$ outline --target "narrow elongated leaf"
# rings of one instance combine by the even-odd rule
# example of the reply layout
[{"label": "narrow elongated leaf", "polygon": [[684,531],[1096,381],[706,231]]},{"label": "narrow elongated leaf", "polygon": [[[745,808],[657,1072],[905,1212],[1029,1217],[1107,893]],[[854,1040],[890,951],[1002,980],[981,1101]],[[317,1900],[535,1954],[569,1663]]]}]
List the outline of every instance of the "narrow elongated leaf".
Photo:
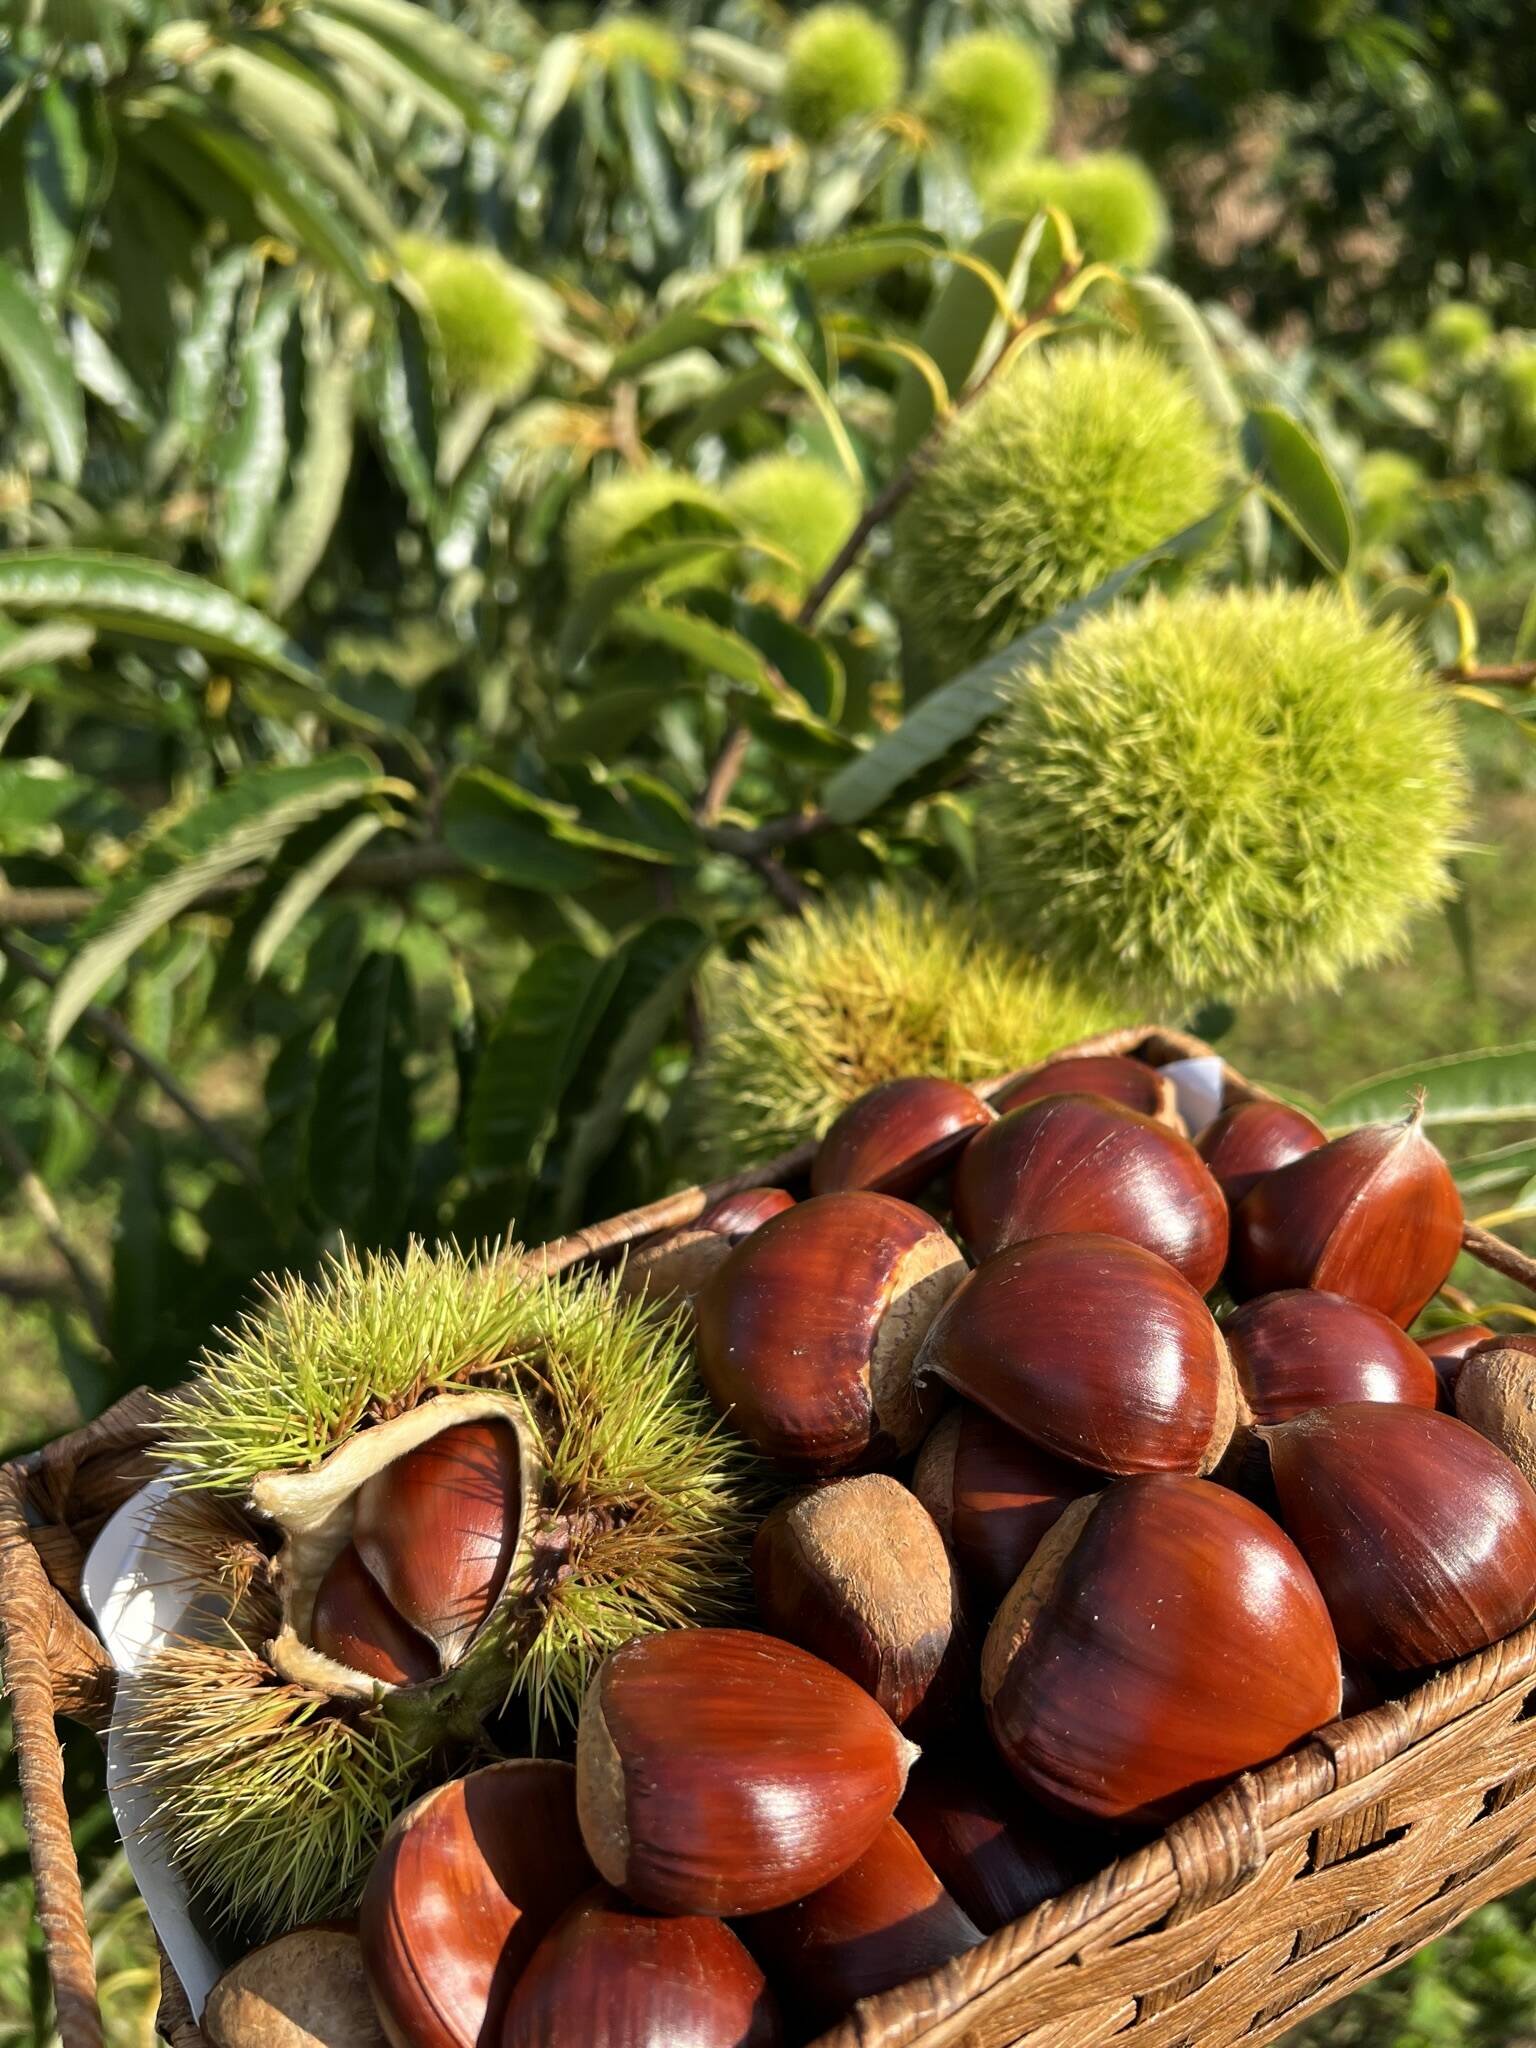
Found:
[{"label": "narrow elongated leaf", "polygon": [[262,568],[265,545],[286,467],[288,446],[283,356],[296,305],[292,290],[280,289],[263,304],[242,344],[238,361],[234,427],[217,465],[221,496],[218,526],[220,551],[226,576],[239,595],[250,597]]},{"label": "narrow elongated leaf", "polygon": [[563,1169],[558,1207],[559,1227],[570,1228],[580,1214],[590,1176],[614,1144],[634,1090],[681,1005],[690,981],[710,949],[710,935],[690,918],[660,916],[627,939],[617,952],[618,974],[608,1004],[582,1065],[575,1091],[585,1106],[574,1126]]},{"label": "narrow elongated leaf", "polygon": [[356,361],[344,348],[316,349],[308,355],[304,393],[305,440],[293,469],[291,495],[281,514],[271,541],[268,601],[273,613],[283,614],[301,594],[324,555],[339,516],[353,461]]},{"label": "narrow elongated leaf", "polygon": [[688,41],[690,52],[717,74],[747,86],[752,91],[771,97],[781,90],[786,66],[784,56],[713,28],[697,27],[689,31]]},{"label": "narrow elongated leaf", "polygon": [[228,364],[229,336],[237,297],[249,268],[250,254],[243,246],[229,251],[209,267],[195,313],[178,349],[171,393],[173,419],[187,447],[196,452],[204,445],[212,423],[216,404]]},{"label": "narrow elongated leaf", "polygon": [[[957,264],[937,295],[915,339],[918,347],[938,367],[952,399],[962,392],[996,341],[1000,312],[994,295],[976,272]],[[969,253],[1003,278],[1009,305],[1018,305],[1047,221],[1043,214],[1028,220],[1011,219],[992,225],[970,244]],[[933,397],[926,380],[909,367],[898,381],[891,458],[898,465],[927,433],[934,419]]]},{"label": "narrow elongated leaf", "polygon": [[521,973],[481,1055],[470,1098],[466,1139],[466,1162],[473,1172],[527,1182],[554,1127],[561,1102],[611,992],[619,968],[613,956],[601,960],[572,940],[561,940],[541,950]]},{"label": "narrow elongated leaf", "polygon": [[372,397],[379,442],[403,493],[417,517],[430,526],[438,514],[437,463],[438,378],[432,340],[416,304],[403,292],[391,286],[375,335]]},{"label": "narrow elongated leaf", "polygon": [[334,19],[311,6],[285,24],[285,35],[313,47],[322,56],[353,111],[374,130],[380,142],[390,146],[397,138],[397,129],[388,118],[390,107],[413,107],[424,117],[449,131],[462,132],[466,124],[460,105],[437,85],[434,75],[404,63],[393,50],[350,23]]},{"label": "narrow elongated leaf", "polygon": [[1023,686],[1023,679],[1048,658],[1056,643],[1083,619],[1113,602],[1135,579],[1157,564],[1188,559],[1213,544],[1233,515],[1236,503],[1227,505],[1124,566],[1086,596],[1069,605],[1004,649],[980,662],[923,699],[901,724],[831,778],[823,794],[823,807],[840,823],[852,823],[868,815],[956,746],[967,740],[1003,706],[1007,690]]},{"label": "narrow elongated leaf", "polygon": [[841,293],[903,266],[927,266],[946,254],[942,236],[916,222],[884,223],[859,230],[821,246],[806,249],[797,255],[797,266],[808,283],[816,292]]},{"label": "narrow elongated leaf", "polygon": [[647,73],[631,58],[623,58],[615,68],[613,82],[616,108],[628,147],[630,169],[659,246],[664,252],[675,249],[685,230],[679,212],[676,169],[657,124],[653,85]]},{"label": "narrow elongated leaf", "polygon": [[247,955],[247,972],[252,981],[262,978],[285,941],[303,917],[355,857],[384,829],[386,820],[375,812],[365,812],[341,827],[324,846],[289,877],[254,934]]},{"label": "narrow elongated leaf", "polygon": [[1523,1187],[1536,1173],[1536,1140],[1524,1140],[1493,1148],[1452,1163],[1453,1175],[1464,1197],[1487,1194],[1510,1187]]},{"label": "narrow elongated leaf", "polygon": [[25,142],[25,188],[34,274],[44,294],[54,300],[70,278],[92,184],[90,159],[82,137],[79,110],[70,89],[56,79],[37,95]]},{"label": "narrow elongated leaf", "polygon": [[85,424],[83,399],[67,347],[57,329],[50,324],[19,272],[0,258],[0,360],[25,407],[47,441],[56,473],[68,484],[78,483],[85,456]]},{"label": "narrow elongated leaf", "polygon": [[95,639],[94,631],[88,626],[68,621],[57,621],[13,632],[8,638],[0,634],[0,677],[22,675],[27,669],[61,660],[79,659],[90,651]]},{"label": "narrow elongated leaf", "polygon": [[1402,1116],[1414,1091],[1425,1089],[1425,1122],[1431,1125],[1508,1121],[1536,1117],[1536,1041],[1507,1047],[1476,1050],[1399,1068],[1364,1081],[1334,1097],[1324,1108],[1321,1118],[1329,1129],[1341,1129]]},{"label": "narrow elongated leaf", "polygon": [[101,986],[152,933],[162,928],[218,878],[268,858],[298,826],[373,788],[379,781],[377,766],[361,755],[338,755],[300,766],[255,769],[205,801],[147,848],[139,863],[110,888],[83,928],[87,935],[59,977],[49,1014],[46,1039],[51,1051],[61,1042]]},{"label": "narrow elongated leaf", "polygon": [[33,553],[0,553],[0,614],[17,617],[71,619],[105,632],[121,632],[195,648],[223,660],[252,663],[296,684],[311,685],[319,680],[307,657],[273,621],[218,586],[172,568],[132,557],[85,550],[64,550]]},{"label": "narrow elongated leaf", "polygon": [[1274,507],[1327,570],[1341,576],[1349,566],[1355,543],[1354,519],[1340,484],[1311,434],[1279,407],[1261,406],[1250,411],[1243,432],[1244,449]]},{"label": "narrow elongated leaf", "polygon": [[442,96],[451,100],[475,127],[493,131],[499,124],[497,104],[504,91],[507,61],[488,52],[473,37],[412,0],[323,0],[323,12],[361,28]]},{"label": "narrow elongated leaf", "polygon": [[444,804],[443,835],[446,843],[471,867],[488,878],[541,893],[575,892],[595,885],[602,877],[603,865],[595,850],[570,836],[573,821],[554,806],[487,770],[470,770],[455,777]]},{"label": "narrow elongated leaf", "polygon": [[656,540],[627,553],[615,566],[592,579],[570,610],[560,640],[560,653],[566,662],[574,664],[598,636],[622,601],[671,571],[727,551],[741,542],[735,526],[701,508],[688,508],[697,513],[696,523],[702,530],[696,534]]},{"label": "narrow elongated leaf", "polygon": [[310,1195],[321,1213],[360,1243],[388,1242],[398,1227],[409,1195],[412,1160],[412,1103],[407,1063],[412,1047],[414,1005],[406,963],[395,953],[373,952],[362,959],[337,1015],[334,1042],[323,1066],[311,1120],[309,1152]]},{"label": "narrow elongated leaf", "polygon": [[552,36],[540,55],[521,112],[518,135],[520,148],[526,160],[531,162],[545,134],[564,109],[582,69],[585,56],[584,38],[570,32]]}]

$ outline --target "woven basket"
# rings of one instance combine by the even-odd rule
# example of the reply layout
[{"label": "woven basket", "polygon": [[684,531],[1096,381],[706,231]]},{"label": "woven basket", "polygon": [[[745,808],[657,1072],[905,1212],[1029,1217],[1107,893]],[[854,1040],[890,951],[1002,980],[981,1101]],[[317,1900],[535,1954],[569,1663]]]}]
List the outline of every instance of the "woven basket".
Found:
[{"label": "woven basket", "polygon": [[[1476,1907],[1536,1875],[1536,1623],[1386,1705],[1327,1727],[1273,1765],[1241,1777],[1163,1835],[931,1975],[864,2002],[814,2048],[1091,2048],[1127,2037],[1139,2048],[1214,2048],[1263,2043],[1438,1936]],[[104,1648],[79,1613],[80,1568],[95,1532],[152,1472],[156,1402],[140,1389],[93,1423],[0,1472],[0,1641],[13,1708],[23,1805],[63,2048],[101,2048],[92,1954],[63,1794],[55,1713],[105,1727],[114,1679]],[[531,1256],[555,1271],[691,1222],[724,1191],[803,1176],[813,1151],[809,1144],[763,1168],[632,1211],[544,1247]],[[1136,1052],[1156,1063],[1210,1051],[1174,1031],[1140,1029],[1082,1042],[1073,1052]],[[1466,1249],[1505,1278],[1536,1291],[1536,1261],[1471,1226]],[[204,2048],[178,1982],[163,1963],[159,2027],[176,2048]],[[1226,1068],[1227,1102],[1265,1093]]]}]

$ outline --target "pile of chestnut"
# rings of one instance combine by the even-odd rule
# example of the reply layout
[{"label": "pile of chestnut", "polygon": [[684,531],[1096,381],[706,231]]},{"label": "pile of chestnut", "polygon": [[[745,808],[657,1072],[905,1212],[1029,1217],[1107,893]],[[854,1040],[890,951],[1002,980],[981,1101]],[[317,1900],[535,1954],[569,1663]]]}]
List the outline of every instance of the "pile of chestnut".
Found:
[{"label": "pile of chestnut", "polygon": [[575,1760],[499,1763],[431,1793],[394,1826],[362,1904],[361,1949],[374,2000],[394,2048],[736,2048],[805,2039],[865,1996],[942,1965],[1327,1723],[1507,1635],[1536,1612],[1536,1493],[1503,1447],[1447,1411],[1493,1352],[1536,1390],[1536,1357],[1474,1325],[1421,1345],[1405,1333],[1451,1273],[1464,1227],[1453,1177],[1414,1115],[1333,1139],[1285,1104],[1238,1100],[1190,1140],[1164,1074],[1130,1057],[1063,1058],[988,1102],[949,1080],[894,1080],[851,1105],[820,1144],[805,1199],[766,1189],[731,1198],[634,1264],[646,1287],[691,1302],[700,1375],[716,1406],[794,1486],[762,1522],[752,1557],[759,1629],[684,1629],[634,1640],[600,1665],[582,1708]]}]

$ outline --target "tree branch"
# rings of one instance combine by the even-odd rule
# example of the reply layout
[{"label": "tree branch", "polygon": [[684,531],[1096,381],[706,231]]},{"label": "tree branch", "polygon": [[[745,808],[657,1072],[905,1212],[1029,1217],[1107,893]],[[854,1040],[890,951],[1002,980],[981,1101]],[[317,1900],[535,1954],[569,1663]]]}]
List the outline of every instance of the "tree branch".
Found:
[{"label": "tree branch", "polygon": [[[115,1048],[156,1085],[209,1144],[254,1186],[262,1186],[262,1172],[253,1154],[237,1139],[208,1117],[170,1069],[136,1039],[117,1015],[94,1003],[82,1011],[80,1020]],[[0,932],[0,955],[18,971],[50,987],[57,985],[58,973]]]},{"label": "tree branch", "polygon": [[0,1161],[14,1180],[19,1195],[70,1273],[91,1329],[104,1349],[108,1348],[109,1322],[106,1300],[95,1273],[71,1239],[50,1192],[9,1122],[0,1116]]},{"label": "tree branch", "polygon": [[1536,661],[1509,664],[1465,667],[1455,664],[1444,665],[1437,672],[1439,679],[1448,683],[1462,683],[1519,688],[1529,688],[1536,684]]}]

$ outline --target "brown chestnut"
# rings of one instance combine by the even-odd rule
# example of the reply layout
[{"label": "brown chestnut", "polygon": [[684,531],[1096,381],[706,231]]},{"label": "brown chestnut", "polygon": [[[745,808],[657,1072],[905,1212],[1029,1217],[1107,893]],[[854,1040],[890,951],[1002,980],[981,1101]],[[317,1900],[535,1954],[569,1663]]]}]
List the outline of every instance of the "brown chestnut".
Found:
[{"label": "brown chestnut", "polygon": [[1493,1340],[1496,1333],[1485,1324],[1473,1322],[1430,1333],[1417,1340],[1430,1359],[1435,1369],[1440,1389],[1439,1407],[1446,1412],[1454,1412],[1454,1398],[1461,1367],[1468,1354],[1479,1345]]},{"label": "brown chestnut", "polygon": [[719,1230],[695,1226],[676,1230],[626,1255],[617,1286],[625,1298],[643,1298],[665,1309],[675,1309],[680,1303],[692,1305],[701,1289],[731,1251],[734,1239]]},{"label": "brown chestnut", "polygon": [[1011,1245],[1056,1233],[1104,1233],[1127,1239],[1166,1260],[1201,1294],[1219,1278],[1228,1247],[1228,1211],[1220,1191],[1188,1139],[1164,1125],[1110,1100],[1083,1095],[1056,1095],[1009,1112],[970,1141],[957,1166],[953,1186],[954,1214],[963,1238],[979,1260]]},{"label": "brown chestnut", "polygon": [[983,1934],[946,1890],[904,1827],[889,1819],[858,1859],[836,1878],[807,1897],[742,1923],[743,1937],[803,2023],[817,2029],[842,2017],[857,2001],[935,1969],[983,1942]]},{"label": "brown chestnut", "polygon": [[446,1666],[456,1662],[494,1606],[515,1550],[521,1517],[519,1446],[512,1426],[496,1419],[452,1424],[382,1468],[361,1485],[354,1502],[353,1541],[362,1563],[400,1616],[435,1644]]},{"label": "brown chestnut", "polygon": [[1454,1408],[1456,1415],[1503,1451],[1531,1483],[1536,1486],[1536,1332],[1503,1337],[1491,1335],[1463,1356],[1455,1381]]},{"label": "brown chestnut", "polygon": [[981,1408],[961,1401],[939,1420],[923,1443],[913,1474],[913,1490],[939,1531],[967,1588],[973,1590],[988,1617],[1012,1585],[1044,1535],[1069,1503],[1104,1484],[1102,1474],[1046,1451]]},{"label": "brown chestnut", "polygon": [[1249,1411],[1258,1423],[1280,1422],[1313,1408],[1358,1401],[1399,1402],[1431,1409],[1436,1405],[1438,1382],[1428,1356],[1395,1323],[1377,1311],[1333,1293],[1292,1288],[1249,1301],[1221,1326]]},{"label": "brown chestnut", "polygon": [[866,1189],[902,1196],[915,1195],[942,1171],[977,1129],[993,1121],[993,1111],[971,1089],[958,1082],[935,1077],[907,1077],[884,1082],[856,1099],[838,1115],[821,1141],[811,1166],[811,1188],[818,1195],[852,1189]]},{"label": "brown chestnut", "polygon": [[645,1913],[612,1890],[600,1886],[570,1907],[541,1943],[515,1987],[499,2048],[777,2048],[782,2039],[777,2009],[761,1969],[737,1935],[718,1919],[699,1915],[662,1916]]},{"label": "brown chestnut", "polygon": [[830,1881],[860,1855],[895,1809],[915,1750],[871,1697],[828,1663],[776,1638],[743,1630],[693,1628],[638,1638],[608,1656],[595,1674],[582,1705],[577,1748],[578,1807],[583,1837],[603,1878],[652,1911],[735,1915],[782,1906]]},{"label": "brown chestnut", "polygon": [[704,1287],[696,1303],[698,1371],[715,1405],[758,1449],[787,1466],[817,1475],[885,1464],[915,1448],[932,1416],[932,1402],[914,1387],[912,1360],[931,1319],[966,1271],[961,1253],[931,1216],[892,1196],[859,1191],[814,1197],[774,1217],[735,1247]]},{"label": "brown chestnut", "polygon": [[698,1228],[717,1232],[735,1242],[750,1234],[773,1216],[795,1206],[795,1197],[783,1189],[775,1187],[750,1187],[722,1197],[703,1212],[698,1221]]},{"label": "brown chestnut", "polygon": [[1257,1099],[1236,1103],[1221,1112],[1194,1140],[1196,1148],[1230,1205],[1237,1203],[1262,1175],[1326,1144],[1326,1132],[1302,1111],[1282,1102]]},{"label": "brown chestnut", "polygon": [[434,1645],[403,1621],[366,1570],[354,1545],[348,1544],[335,1557],[316,1590],[309,1635],[315,1648],[338,1663],[394,1686],[418,1682],[437,1675],[441,1668]]},{"label": "brown chestnut", "polygon": [[908,1720],[929,1696],[951,1656],[957,1623],[955,1577],[939,1531],[917,1498],[889,1475],[871,1474],[842,1479],[778,1505],[762,1523],[753,1546],[752,1565],[758,1615],[768,1630],[825,1659],[870,1693],[898,1725]]},{"label": "brown chestnut", "polygon": [[1315,1410],[1267,1432],[1271,1469],[1284,1521],[1323,1589],[1343,1650],[1367,1665],[1411,1672],[1451,1661],[1498,1641],[1536,1612],[1536,1493],[1505,1455],[1463,1422],[1422,1408],[1366,1403]]},{"label": "brown chestnut", "polygon": [[934,1376],[1053,1454],[1114,1475],[1161,1471],[1205,1472],[1215,1468],[1229,1444],[1237,1417],[1237,1386],[1220,1332],[1202,1298],[1175,1269],[1150,1252],[1120,1237],[1088,1233],[1035,1238],[1007,1248],[969,1274],[937,1316],[918,1355],[918,1377]]},{"label": "brown chestnut", "polygon": [[199,2020],[200,2036],[214,2048],[383,2048],[384,2037],[366,1980],[356,1933],[346,1926],[320,1924],[298,1928],[248,1952],[225,1971],[209,1993]]},{"label": "brown chestnut", "polygon": [[1080,1882],[1113,1860],[1118,1850],[1102,1831],[1029,1804],[989,1753],[959,1760],[926,1752],[914,1766],[897,1816],[955,1900],[982,1931],[989,1935]]},{"label": "brown chestnut", "polygon": [[1142,1060],[1122,1055],[1081,1055],[1052,1060],[1001,1089],[993,1099],[993,1107],[1001,1114],[1048,1096],[1069,1093],[1104,1097],[1182,1131],[1173,1084],[1167,1075]]},{"label": "brown chestnut", "polygon": [[1024,1790],[1046,1804],[1107,1821],[1163,1823],[1197,1804],[1230,1775],[1270,1760],[1338,1713],[1341,1695],[1340,1655],[1324,1600],[1298,1548],[1266,1514],[1227,1488],[1193,1477],[1154,1475],[1127,1480],[1071,1506],[1048,1535],[995,1618],[983,1654],[983,1696],[997,1749]]},{"label": "brown chestnut", "polygon": [[382,2024],[393,2048],[498,2048],[503,2015],[514,1983],[545,1933],[572,1902],[597,1881],[577,1829],[575,1772],[567,1763],[524,1760],[487,1766],[429,1792],[392,1824],[361,1898],[359,1928],[364,1965]]},{"label": "brown chestnut", "polygon": [[1447,1164],[1422,1130],[1422,1099],[1402,1123],[1362,1126],[1257,1180],[1233,1211],[1228,1286],[1239,1301],[1285,1288],[1308,1287],[1341,1294],[1375,1308],[1405,1328],[1444,1282],[1460,1250],[1463,1225],[1462,1202]]}]

